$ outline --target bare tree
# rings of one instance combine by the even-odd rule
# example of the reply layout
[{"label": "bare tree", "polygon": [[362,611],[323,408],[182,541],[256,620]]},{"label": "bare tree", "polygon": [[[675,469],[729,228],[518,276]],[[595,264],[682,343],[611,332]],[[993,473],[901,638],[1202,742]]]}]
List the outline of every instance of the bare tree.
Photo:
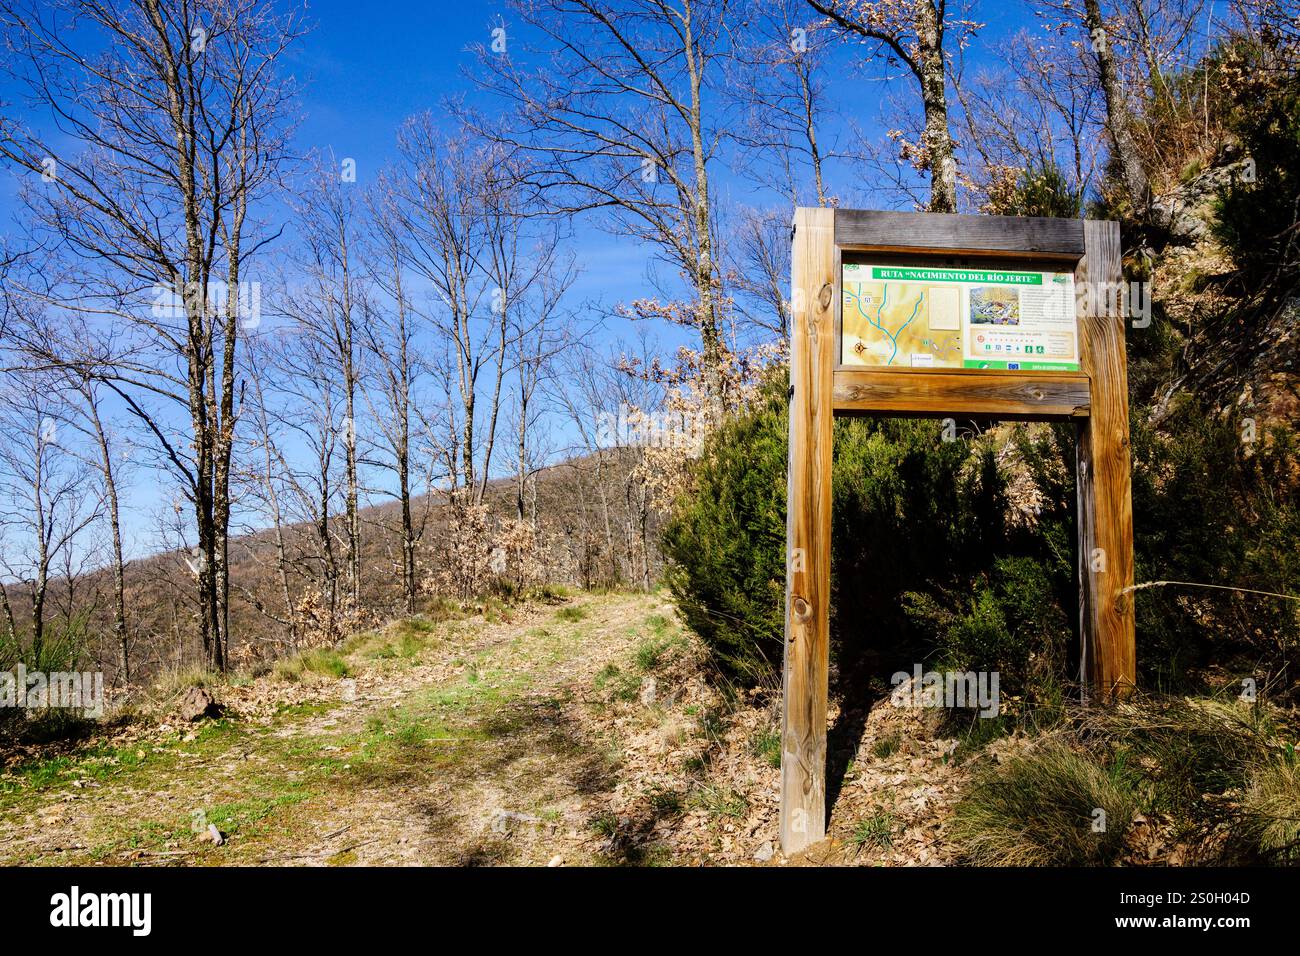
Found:
[{"label": "bare tree", "polygon": [[747,29],[744,55],[733,58],[728,93],[740,103],[745,116],[735,133],[749,176],[762,185],[772,185],[775,173],[791,206],[811,203],[824,207],[832,202],[825,165],[839,153],[825,140],[822,128],[829,106],[826,84],[831,32],[817,21],[806,0],[751,0],[745,6]]},{"label": "bare tree", "polygon": [[82,432],[91,444],[92,453],[88,458],[98,470],[111,538],[111,569],[113,585],[112,607],[113,611],[112,636],[118,659],[119,677],[123,685],[129,683],[131,675],[130,654],[130,637],[127,624],[125,586],[125,566],[120,502],[118,484],[123,461],[115,448],[115,436],[103,409],[103,393],[106,389],[84,365],[70,364],[64,371],[66,386],[75,398],[67,403],[69,410],[66,421],[74,428]]},{"label": "bare tree", "polygon": [[529,157],[529,181],[542,191],[554,212],[565,215],[593,211],[606,214],[605,227],[655,247],[666,261],[683,272],[694,299],[677,317],[697,329],[712,399],[721,403],[725,380],[720,371],[724,363],[724,300],[720,287],[716,217],[710,171],[728,118],[718,111],[714,94],[722,79],[714,63],[729,52],[726,0],[637,0],[619,5],[599,0],[516,0],[512,8],[542,39],[535,68],[521,67],[509,53],[480,48],[481,81],[513,108],[513,123],[495,116],[470,119],[479,133]]},{"label": "bare tree", "polygon": [[294,258],[302,279],[284,294],[281,309],[291,320],[295,336],[312,340],[311,354],[323,363],[338,387],[343,416],[341,432],[344,458],[344,567],[349,594],[354,608],[361,604],[360,460],[358,450],[360,395],[365,338],[362,330],[369,292],[367,280],[355,257],[364,232],[364,208],[353,183],[343,181],[341,166],[332,159],[317,162],[304,192],[295,202],[302,251]]},{"label": "bare tree", "polygon": [[1103,20],[1099,0],[1084,0],[1083,26],[1087,32],[1091,49],[1096,59],[1097,73],[1105,104],[1105,127],[1112,146],[1112,156],[1119,168],[1127,199],[1139,216],[1145,215],[1150,203],[1150,183],[1136,150],[1130,126],[1130,115],[1115,54],[1115,49]]},{"label": "bare tree", "polygon": [[514,308],[538,281],[538,266],[525,254],[531,213],[521,196],[517,165],[496,145],[474,143],[466,134],[444,135],[428,113],[409,119],[398,136],[403,162],[390,179],[390,205],[402,246],[402,259],[416,278],[433,289],[426,317],[444,351],[433,359],[435,378],[443,384],[448,400],[446,451],[456,497],[476,506],[482,501],[490,477],[508,360],[507,347]]},{"label": "bare tree", "polygon": [[[428,371],[417,338],[421,323],[412,302],[405,270],[405,248],[400,215],[394,205],[396,197],[383,177],[372,200],[371,271],[375,285],[381,290],[386,301],[375,305],[365,325],[366,342],[375,371],[367,397],[376,433],[377,465],[391,472],[397,484],[396,494],[399,510],[399,536],[403,605],[407,613],[414,613],[417,590],[417,549],[427,528],[432,502],[430,492],[438,462],[436,456],[421,448],[422,418],[417,387]],[[413,499],[417,482],[421,495],[418,516]]]},{"label": "bare tree", "polygon": [[789,209],[765,210],[743,209],[738,211],[728,247],[728,284],[733,291],[739,328],[737,336],[743,339],[757,335],[764,338],[775,337],[783,342],[788,338],[792,308],[787,297],[789,287],[791,247],[790,236],[791,218]]},{"label": "bare tree", "polygon": [[1024,169],[1057,169],[1075,196],[1083,196],[1094,181],[1105,152],[1101,145],[1102,107],[1090,53],[1059,31],[1020,31],[998,44],[996,65],[984,66],[967,76],[963,57],[958,56],[952,84],[961,109],[960,115],[967,158],[964,163],[976,189],[983,191],[987,204]]},{"label": "bare tree", "polygon": [[[0,541],[0,571],[24,584],[30,623],[27,634],[32,658],[41,659],[48,623],[46,608],[53,575],[66,560],[70,565],[74,540],[100,516],[101,499],[94,494],[93,468],[64,445],[69,436],[60,434],[67,410],[60,406],[57,383],[46,376],[11,374],[0,386],[0,430],[6,437],[0,445]],[[12,641],[18,636],[14,613],[5,585],[1,583],[8,635]]]},{"label": "bare tree", "polygon": [[[284,329],[269,345],[275,385],[266,389],[260,403],[273,421],[272,427],[286,434],[282,441],[272,443],[273,463],[284,491],[279,500],[284,511],[290,565],[301,582],[294,613],[301,638],[309,624],[329,641],[341,635],[343,617],[356,608],[344,606],[350,593],[343,593],[339,551],[345,550],[330,519],[341,509],[340,459],[347,459],[341,448],[354,439],[347,432],[356,426],[343,414],[343,400],[327,344],[316,335],[296,335]],[[286,445],[298,446],[300,451],[290,457]]]},{"label": "bare tree", "polygon": [[[556,357],[570,347],[576,330],[561,325],[563,300],[578,275],[574,256],[558,254],[556,241],[538,248],[538,261],[529,296],[511,314],[511,358],[516,390],[514,411],[516,432],[516,516],[519,521],[525,520],[528,485],[541,463],[535,438],[547,406],[538,401],[540,388],[550,381]],[[531,520],[536,529],[536,514]]]},{"label": "bare tree", "polygon": [[949,18],[946,0],[807,0],[813,9],[826,16],[844,37],[857,39],[867,44],[869,55],[884,62],[901,62],[915,80],[924,118],[922,154],[914,158],[919,166],[929,170],[931,175],[930,212],[957,212],[957,177],[955,149],[950,127],[947,96],[946,32],[951,25],[957,33],[955,42],[960,47],[977,28],[971,20]]},{"label": "bare tree", "polygon": [[[294,21],[278,16],[267,0],[204,0],[178,5],[149,0],[58,0],[38,3],[4,0],[0,15],[13,55],[10,67],[62,133],[57,143],[7,121],[0,130],[0,157],[32,176],[25,197],[33,214],[34,230],[68,260],[62,287],[39,290],[49,302],[123,324],[132,335],[131,358],[99,374],[144,424],[186,491],[197,541],[198,634],[210,665],[224,668],[228,641],[227,537],[230,511],[229,472],[237,418],[236,361],[246,267],[267,236],[255,232],[254,207],[281,167],[285,146],[284,106],[291,89],[276,76],[277,60],[298,31]],[[189,418],[183,427],[173,421],[179,409]]]},{"label": "bare tree", "polygon": [[[248,465],[237,478],[252,500],[260,500],[265,516],[269,517],[276,555],[276,567],[284,616],[275,619],[287,629],[291,647],[298,648],[301,635],[299,617],[290,580],[291,560],[287,543],[286,521],[283,500],[285,486],[290,485],[283,453],[279,447],[280,431],[278,414],[270,403],[270,390],[266,383],[268,365],[274,364],[274,355],[268,342],[255,339],[249,343],[245,353],[247,376],[251,389],[249,413],[253,423],[252,434],[245,439],[248,446]],[[271,616],[264,601],[256,598],[253,602],[266,616]]]}]

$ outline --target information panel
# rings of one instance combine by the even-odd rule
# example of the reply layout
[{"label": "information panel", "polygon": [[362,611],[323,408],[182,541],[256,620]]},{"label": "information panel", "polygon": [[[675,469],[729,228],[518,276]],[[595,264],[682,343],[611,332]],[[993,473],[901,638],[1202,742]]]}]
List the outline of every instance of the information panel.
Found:
[{"label": "information panel", "polygon": [[841,364],[847,366],[964,368],[1039,371],[1078,371],[1079,363],[1073,273],[863,264],[843,265]]}]

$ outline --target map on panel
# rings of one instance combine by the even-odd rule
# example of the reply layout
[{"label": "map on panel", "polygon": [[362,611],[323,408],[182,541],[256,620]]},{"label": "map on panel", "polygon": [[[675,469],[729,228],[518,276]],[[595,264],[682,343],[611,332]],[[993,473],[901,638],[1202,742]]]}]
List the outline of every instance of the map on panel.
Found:
[{"label": "map on panel", "polygon": [[907,368],[932,367],[1046,371],[1078,371],[1079,365],[1073,273],[1033,272],[847,264],[843,266],[841,365]]}]

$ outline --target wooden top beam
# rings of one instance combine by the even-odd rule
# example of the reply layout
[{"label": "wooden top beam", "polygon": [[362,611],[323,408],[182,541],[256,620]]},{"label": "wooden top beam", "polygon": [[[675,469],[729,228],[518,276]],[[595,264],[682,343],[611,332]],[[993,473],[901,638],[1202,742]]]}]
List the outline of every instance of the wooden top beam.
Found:
[{"label": "wooden top beam", "polygon": [[1083,220],[836,209],[835,214],[835,243],[844,251],[862,250],[963,255],[991,254],[1014,257],[1044,257],[1077,260],[1084,255],[1084,227]]},{"label": "wooden top beam", "polygon": [[1085,417],[1089,415],[1090,387],[1088,375],[1080,373],[973,370],[886,370],[853,368],[833,371],[833,403],[835,411],[897,415],[994,417],[1019,420],[1048,420]]}]

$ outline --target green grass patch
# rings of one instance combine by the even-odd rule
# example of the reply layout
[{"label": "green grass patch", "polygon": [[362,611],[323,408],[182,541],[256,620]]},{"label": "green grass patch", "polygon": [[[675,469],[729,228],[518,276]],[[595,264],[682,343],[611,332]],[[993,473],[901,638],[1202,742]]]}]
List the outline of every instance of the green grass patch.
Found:
[{"label": "green grass patch", "polygon": [[604,666],[596,675],[594,679],[594,684],[597,690],[604,691],[611,701],[631,702],[637,698],[641,684],[641,676],[625,672],[616,665],[611,663]]},{"label": "green grass patch", "polygon": [[760,758],[771,767],[779,769],[781,761],[781,736],[779,730],[772,728],[758,730],[751,740],[750,745],[751,753]]},{"label": "green grass patch", "polygon": [[661,662],[670,645],[665,641],[648,640],[641,643],[637,649],[635,656],[636,665],[642,672],[649,672],[658,666]]},{"label": "green grass patch", "polygon": [[703,785],[694,794],[694,803],[715,817],[742,818],[748,812],[748,803],[742,795],[732,788],[714,785]]},{"label": "green grass patch", "polygon": [[318,648],[301,652],[278,661],[274,667],[274,673],[283,680],[292,681],[299,680],[305,673],[317,673],[338,678],[349,677],[350,669],[344,657],[336,650],[325,648]]},{"label": "green grass patch", "polygon": [[555,616],[560,621],[571,623],[575,623],[584,619],[588,616],[588,612],[585,606],[569,604],[556,611]]},{"label": "green grass patch", "polygon": [[900,744],[900,737],[896,733],[879,739],[873,744],[872,751],[873,755],[879,759],[885,759],[891,756],[898,751]]},{"label": "green grass patch", "polygon": [[856,823],[850,841],[857,848],[875,847],[883,849],[892,845],[896,819],[893,814],[886,812],[878,812]]}]

